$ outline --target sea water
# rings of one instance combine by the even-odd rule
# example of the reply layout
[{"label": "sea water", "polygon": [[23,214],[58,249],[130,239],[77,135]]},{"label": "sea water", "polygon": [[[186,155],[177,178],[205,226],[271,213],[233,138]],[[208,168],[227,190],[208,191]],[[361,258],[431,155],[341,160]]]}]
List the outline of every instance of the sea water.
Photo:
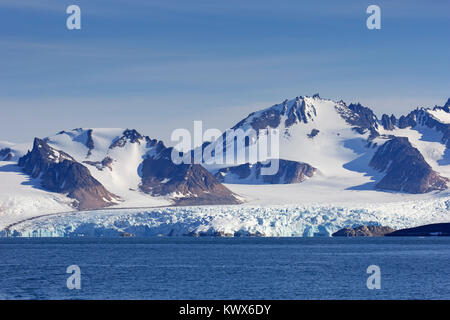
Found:
[{"label": "sea water", "polygon": [[[441,237],[425,238],[224,238],[157,237],[153,238],[0,238],[0,299],[450,299],[450,238]],[[70,265],[77,265],[81,272],[81,288],[70,290],[67,286],[67,279],[72,275],[66,272]],[[368,289],[367,280],[371,275],[367,273],[367,268],[372,265],[378,266],[380,271],[380,289]]]}]

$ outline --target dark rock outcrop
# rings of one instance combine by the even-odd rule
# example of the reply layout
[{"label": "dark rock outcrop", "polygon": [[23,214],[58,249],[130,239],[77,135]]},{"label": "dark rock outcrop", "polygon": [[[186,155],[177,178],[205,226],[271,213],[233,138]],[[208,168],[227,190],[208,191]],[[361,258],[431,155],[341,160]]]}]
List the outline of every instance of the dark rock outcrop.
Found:
[{"label": "dark rock outcrop", "polygon": [[355,117],[351,117],[347,119],[346,120],[351,124],[358,127],[368,129],[372,128],[377,127],[377,119],[375,115],[371,109],[363,106],[359,103],[355,104],[351,104],[347,107],[352,111],[353,111]]},{"label": "dark rock outcrop", "polygon": [[306,106],[304,97],[296,97],[295,100],[290,101],[286,100],[279,104],[275,105],[270,108],[258,113],[252,113],[246,118],[242,120],[231,129],[234,130],[241,128],[245,123],[249,123],[253,129],[257,131],[268,128],[278,128],[281,122],[281,117],[285,115],[285,127],[289,127],[296,123],[308,123],[316,113],[315,106]]},{"label": "dark rock outcrop", "polygon": [[[408,114],[404,119],[402,124],[398,123],[400,128],[410,127],[414,127],[419,124],[420,125],[425,126],[431,129],[434,129],[442,134],[442,143],[446,144],[447,148],[450,148],[450,124],[441,122],[436,119],[425,109],[417,109]],[[431,110],[436,111],[441,110],[445,112],[450,112],[448,104],[443,107],[435,107]]]},{"label": "dark rock outcrop", "polygon": [[13,151],[9,148],[5,148],[0,150],[0,161],[10,161],[14,156],[14,155]]},{"label": "dark rock outcrop", "polygon": [[380,189],[405,192],[410,193],[424,193],[436,190],[446,190],[448,179],[441,176],[433,170],[418,150],[412,146],[407,137],[395,137],[380,146],[370,162],[370,166],[379,171],[387,173],[376,185],[376,188]]},{"label": "dark rock outcrop", "polygon": [[395,129],[396,123],[397,125],[397,120],[395,116],[394,115],[388,116],[387,114],[383,114],[382,116],[381,123],[384,129],[387,130],[391,130]]},{"label": "dark rock outcrop", "polygon": [[[291,106],[287,112],[287,118],[285,122],[285,127],[289,127],[295,123],[299,123],[300,122],[304,123],[308,123],[308,119],[311,119],[313,115],[316,115],[316,111],[314,107],[311,107],[311,109],[312,113],[307,111],[306,108],[305,100],[301,97],[296,97],[294,104]],[[282,110],[286,110],[286,106],[285,108]]]},{"label": "dark rock outcrop", "polygon": [[[439,121],[433,117],[428,114],[430,113],[421,112],[419,115],[418,119],[418,123],[419,123],[432,129],[434,129],[439,132],[442,133],[442,140],[441,138],[442,143],[446,144],[447,148],[450,148],[450,124],[448,123],[443,123]],[[433,111],[441,110],[448,113],[450,112],[448,109],[450,108],[447,101],[446,106],[442,107],[437,107],[433,108]]]},{"label": "dark rock outcrop", "polygon": [[317,133],[321,132],[317,129],[312,129],[310,134],[308,134],[306,135],[310,138],[313,138],[319,134]]},{"label": "dark rock outcrop", "polygon": [[[407,128],[409,127],[414,128],[419,125],[429,127],[427,128],[433,129],[441,133],[442,137],[441,142],[446,144],[447,148],[450,148],[450,124],[440,121],[431,115],[429,111],[441,111],[445,112],[450,113],[450,106],[449,99],[446,104],[442,107],[437,106],[432,109],[417,108],[405,116],[401,116],[396,123],[397,127],[401,129]],[[382,122],[383,127],[388,130],[392,130],[393,128],[392,124],[396,125],[395,124],[392,117],[387,119],[387,115],[383,115]]]},{"label": "dark rock outcrop", "polygon": [[443,107],[443,110],[446,112],[450,112],[450,98],[449,98],[446,103]]},{"label": "dark rock outcrop", "polygon": [[222,182],[226,181],[226,176],[229,174],[235,174],[241,181],[251,177],[252,182],[259,181],[260,183],[271,184],[286,184],[299,183],[303,181],[308,177],[312,177],[317,170],[317,169],[306,163],[299,162],[281,159],[279,159],[279,171],[274,175],[261,175],[261,169],[269,166],[272,164],[258,162],[252,165],[248,164],[248,163],[236,166],[223,168],[219,170],[215,175]]},{"label": "dark rock outcrop", "polygon": [[112,165],[114,161],[113,159],[109,157],[105,157],[102,161],[83,161],[83,163],[93,166],[95,166],[98,170],[102,171],[103,169],[107,168],[112,171]]},{"label": "dark rock outcrop", "polygon": [[280,113],[278,110],[273,109],[269,109],[265,111],[264,111],[261,116],[253,118],[251,125],[254,130],[258,131],[269,127],[273,128],[277,128],[279,125],[281,120]]},{"label": "dark rock outcrop", "polygon": [[86,147],[87,145],[88,151],[87,156],[89,157],[91,155],[92,151],[95,147],[92,135],[93,131],[92,129],[89,129],[87,132]]},{"label": "dark rock outcrop", "polygon": [[450,223],[440,223],[436,224],[431,224],[412,228],[402,229],[393,232],[385,235],[388,236],[412,236],[416,237],[421,236],[450,236]]},{"label": "dark rock outcrop", "polygon": [[145,137],[146,141],[146,147],[149,148],[155,148],[154,150],[156,154],[159,153],[166,148],[163,143],[163,142],[156,139],[152,139],[147,136]]},{"label": "dark rock outcrop", "polygon": [[[450,148],[450,124],[441,122],[436,119],[428,112],[430,109],[425,109],[416,109],[411,112],[406,116],[401,116],[398,121],[398,127],[402,129],[405,128],[410,127],[414,128],[415,126],[420,125],[425,126],[431,129],[434,129],[442,134],[442,143],[446,144],[447,148]],[[440,110],[444,112],[450,113],[450,107],[449,101],[442,107],[437,106],[431,109],[433,111],[438,111]]]},{"label": "dark rock outcrop", "polygon": [[395,231],[393,228],[386,226],[370,226],[363,225],[353,228],[344,228],[332,234],[333,237],[380,237]]},{"label": "dark rock outcrop", "polygon": [[121,147],[125,146],[126,142],[128,141],[131,143],[139,143],[139,145],[143,139],[144,141],[144,135],[143,137],[140,133],[133,129],[132,130],[128,129],[126,129],[121,137],[119,137],[113,141],[109,148],[112,149],[117,147]]},{"label": "dark rock outcrop", "polygon": [[336,109],[341,116],[348,124],[352,126],[352,129],[360,134],[363,134],[370,131],[369,139],[371,140],[379,135],[377,131],[378,125],[378,120],[376,116],[371,109],[363,106],[359,103],[355,104],[351,104],[347,107],[343,104],[337,104]]},{"label": "dark rock outcrop", "polygon": [[143,192],[154,195],[165,195],[172,194],[180,196],[176,200],[176,204],[181,205],[218,204],[237,204],[239,202],[232,192],[220,183],[215,177],[199,164],[176,164],[172,162],[171,157],[172,148],[166,148],[158,154],[153,156],[149,156],[143,161],[141,173],[142,175],[142,183],[140,188]]},{"label": "dark rock outcrop", "polygon": [[90,174],[88,169],[81,164],[77,162],[68,154],[54,149],[41,139],[36,138],[34,141],[33,149],[20,159],[18,165],[24,169],[22,170],[33,178],[39,178],[42,187],[49,191],[64,194],[76,200],[76,206],[80,209],[92,209],[104,207],[114,204],[113,201],[119,198],[108,191],[94,178]]},{"label": "dark rock outcrop", "polygon": [[402,129],[409,127],[413,127],[417,124],[416,120],[416,116],[419,110],[417,109],[408,114],[407,116],[401,116],[398,121],[398,126],[401,130]]}]

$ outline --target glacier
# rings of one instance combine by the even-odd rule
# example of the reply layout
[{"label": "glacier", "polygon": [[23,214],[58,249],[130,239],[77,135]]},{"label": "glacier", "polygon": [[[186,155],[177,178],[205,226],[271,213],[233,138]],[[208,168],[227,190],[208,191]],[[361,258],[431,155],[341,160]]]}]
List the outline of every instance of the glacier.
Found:
[{"label": "glacier", "polygon": [[406,228],[433,223],[446,222],[450,221],[450,196],[424,200],[404,201],[380,204],[350,205],[313,204],[303,205],[274,205],[270,206],[248,205],[174,207],[139,209],[112,209],[54,214],[23,221],[6,229],[0,230],[0,236],[41,237],[117,237],[127,233],[140,237],[165,236],[237,236],[300,237],[327,236],[344,227],[355,227],[362,224],[391,226],[395,229]]}]

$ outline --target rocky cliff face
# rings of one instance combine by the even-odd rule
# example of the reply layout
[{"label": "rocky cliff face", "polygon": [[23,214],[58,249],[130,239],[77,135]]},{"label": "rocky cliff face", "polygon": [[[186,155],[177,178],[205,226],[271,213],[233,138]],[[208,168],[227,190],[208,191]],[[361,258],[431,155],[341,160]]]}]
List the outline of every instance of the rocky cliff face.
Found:
[{"label": "rocky cliff face", "polygon": [[[234,130],[242,127],[246,123],[250,123],[251,127],[256,131],[268,128],[278,128],[283,118],[284,118],[284,126],[287,128],[298,123],[309,123],[316,115],[315,106],[307,105],[304,98],[300,96],[290,101],[286,100],[279,104],[260,112],[248,114],[250,115],[231,128]],[[320,98],[317,94],[314,98]]]},{"label": "rocky cliff face", "polygon": [[64,194],[76,200],[75,206],[80,209],[91,209],[105,207],[114,204],[119,198],[108,191],[95,179],[90,174],[88,169],[76,161],[69,154],[54,149],[41,139],[36,138],[34,142],[33,149],[20,159],[18,165],[22,167],[24,172],[28,174],[33,178],[39,178],[41,183],[42,187],[49,191]]},{"label": "rocky cliff face", "polygon": [[393,228],[386,226],[369,226],[364,225],[354,228],[344,228],[332,234],[333,237],[375,237],[384,236],[395,231]]},{"label": "rocky cliff face", "polygon": [[400,237],[409,236],[417,237],[430,236],[450,236],[450,223],[439,223],[437,224],[433,224],[425,225],[417,227],[398,230],[394,232],[388,234],[385,236],[402,236]]},{"label": "rocky cliff face", "polygon": [[384,129],[387,130],[393,130],[397,124],[397,120],[395,116],[394,115],[388,116],[387,114],[383,114],[381,119],[381,123]]},{"label": "rocky cliff face", "polygon": [[[417,119],[417,123],[428,127],[429,128],[434,129],[442,134],[442,143],[446,144],[447,148],[450,148],[450,124],[448,121],[447,123],[439,121],[431,115],[430,117],[430,112],[425,112],[422,109],[418,114],[416,118]],[[449,106],[448,102],[444,107],[437,107],[433,108],[431,112],[444,113],[450,114]]]},{"label": "rocky cliff face", "polygon": [[421,153],[415,148],[411,144],[406,137],[395,137],[380,146],[370,162],[371,167],[382,172],[386,172],[386,175],[377,183],[376,188],[380,189],[404,192],[413,193],[424,193],[436,190],[446,190],[448,179],[441,176],[435,172],[425,160]]},{"label": "rocky cliff face", "polygon": [[112,167],[112,165],[114,161],[113,159],[107,156],[101,161],[83,161],[83,163],[93,166],[94,166],[99,170],[101,171],[107,168],[111,171],[113,170]]},{"label": "rocky cliff face", "polygon": [[132,143],[136,143],[140,144],[141,142],[144,138],[140,133],[133,129],[132,130],[128,129],[126,129],[121,137],[118,137],[115,141],[114,140],[110,146],[110,150],[119,147],[123,147],[127,142]]},{"label": "rocky cliff face", "polygon": [[13,157],[14,156],[13,151],[9,148],[3,148],[5,149],[0,149],[0,161],[10,161]]},{"label": "rocky cliff face", "polygon": [[279,159],[279,169],[277,173],[273,175],[262,175],[261,170],[266,167],[270,167],[270,163],[264,163],[258,162],[251,165],[248,163],[236,166],[223,168],[219,170],[215,175],[221,182],[230,183],[246,183],[283,184],[301,183],[306,179],[311,177],[316,173],[317,169],[305,163],[294,161]]},{"label": "rocky cliff face", "polygon": [[433,129],[442,134],[441,142],[445,144],[450,148],[450,124],[448,120],[446,121],[440,120],[438,116],[433,116],[433,114],[439,115],[447,115],[450,119],[450,98],[445,105],[441,107],[437,106],[431,109],[415,109],[405,116],[401,116],[398,120],[393,116],[383,115],[381,121],[385,130],[394,130],[396,126],[401,129],[407,128],[409,127],[414,128],[417,126],[424,126]]},{"label": "rocky cliff face", "polygon": [[368,108],[363,106],[359,103],[355,104],[351,104],[347,107],[353,112],[353,117],[346,120],[359,129],[375,129],[378,127],[377,123],[377,119],[375,115],[372,110]]},{"label": "rocky cliff face", "polygon": [[149,156],[143,161],[142,168],[142,178],[141,191],[154,195],[171,195],[176,197],[175,200],[176,204],[181,205],[218,204],[235,204],[239,202],[232,192],[220,183],[215,177],[199,164],[174,164],[171,159],[172,148],[165,148],[161,152],[154,156]]}]

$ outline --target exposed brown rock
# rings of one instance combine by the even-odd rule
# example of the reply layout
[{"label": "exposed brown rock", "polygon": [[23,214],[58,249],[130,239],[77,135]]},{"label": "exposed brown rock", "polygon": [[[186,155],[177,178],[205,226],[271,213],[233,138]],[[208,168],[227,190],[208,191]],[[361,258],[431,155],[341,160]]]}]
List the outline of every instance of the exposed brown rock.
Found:
[{"label": "exposed brown rock", "polygon": [[380,146],[370,162],[370,166],[379,171],[386,172],[386,175],[376,184],[376,188],[380,189],[398,191],[410,193],[424,193],[436,190],[446,190],[448,179],[441,176],[432,169],[418,150],[412,146],[406,137],[395,137]]},{"label": "exposed brown rock", "polygon": [[376,237],[383,236],[390,233],[396,231],[392,228],[387,226],[369,226],[363,225],[355,228],[344,228],[332,234],[333,237]]},{"label": "exposed brown rock", "polygon": [[29,174],[33,178],[39,178],[43,188],[49,191],[65,194],[69,197],[77,200],[76,206],[80,209],[92,209],[104,207],[112,205],[118,197],[108,191],[94,178],[90,174],[88,169],[81,164],[77,162],[69,155],[62,151],[56,150],[51,147],[41,139],[36,138],[34,142],[33,149],[24,156],[19,159],[19,164],[25,173]]},{"label": "exposed brown rock", "polygon": [[95,166],[97,169],[102,171],[103,169],[107,168],[110,170],[112,170],[113,159],[109,157],[105,157],[102,161],[83,161],[83,163],[93,166]]},{"label": "exposed brown rock", "polygon": [[250,177],[251,173],[254,179],[261,180],[261,183],[272,184],[290,184],[303,182],[308,177],[312,177],[315,173],[318,170],[306,163],[281,159],[278,159],[279,163],[279,168],[277,173],[273,175],[262,175],[261,170],[265,167],[269,167],[270,163],[265,164],[258,162],[252,165],[248,163],[237,166],[222,168],[214,175],[222,182],[226,181],[226,176],[229,174],[233,174],[243,180]]},{"label": "exposed brown rock", "polygon": [[170,194],[179,195],[175,202],[179,205],[220,204],[235,204],[239,202],[231,191],[221,184],[215,177],[199,164],[174,164],[170,157],[172,148],[167,148],[155,156],[147,157],[142,164],[142,183],[140,188],[143,192],[155,195],[166,195]]}]

